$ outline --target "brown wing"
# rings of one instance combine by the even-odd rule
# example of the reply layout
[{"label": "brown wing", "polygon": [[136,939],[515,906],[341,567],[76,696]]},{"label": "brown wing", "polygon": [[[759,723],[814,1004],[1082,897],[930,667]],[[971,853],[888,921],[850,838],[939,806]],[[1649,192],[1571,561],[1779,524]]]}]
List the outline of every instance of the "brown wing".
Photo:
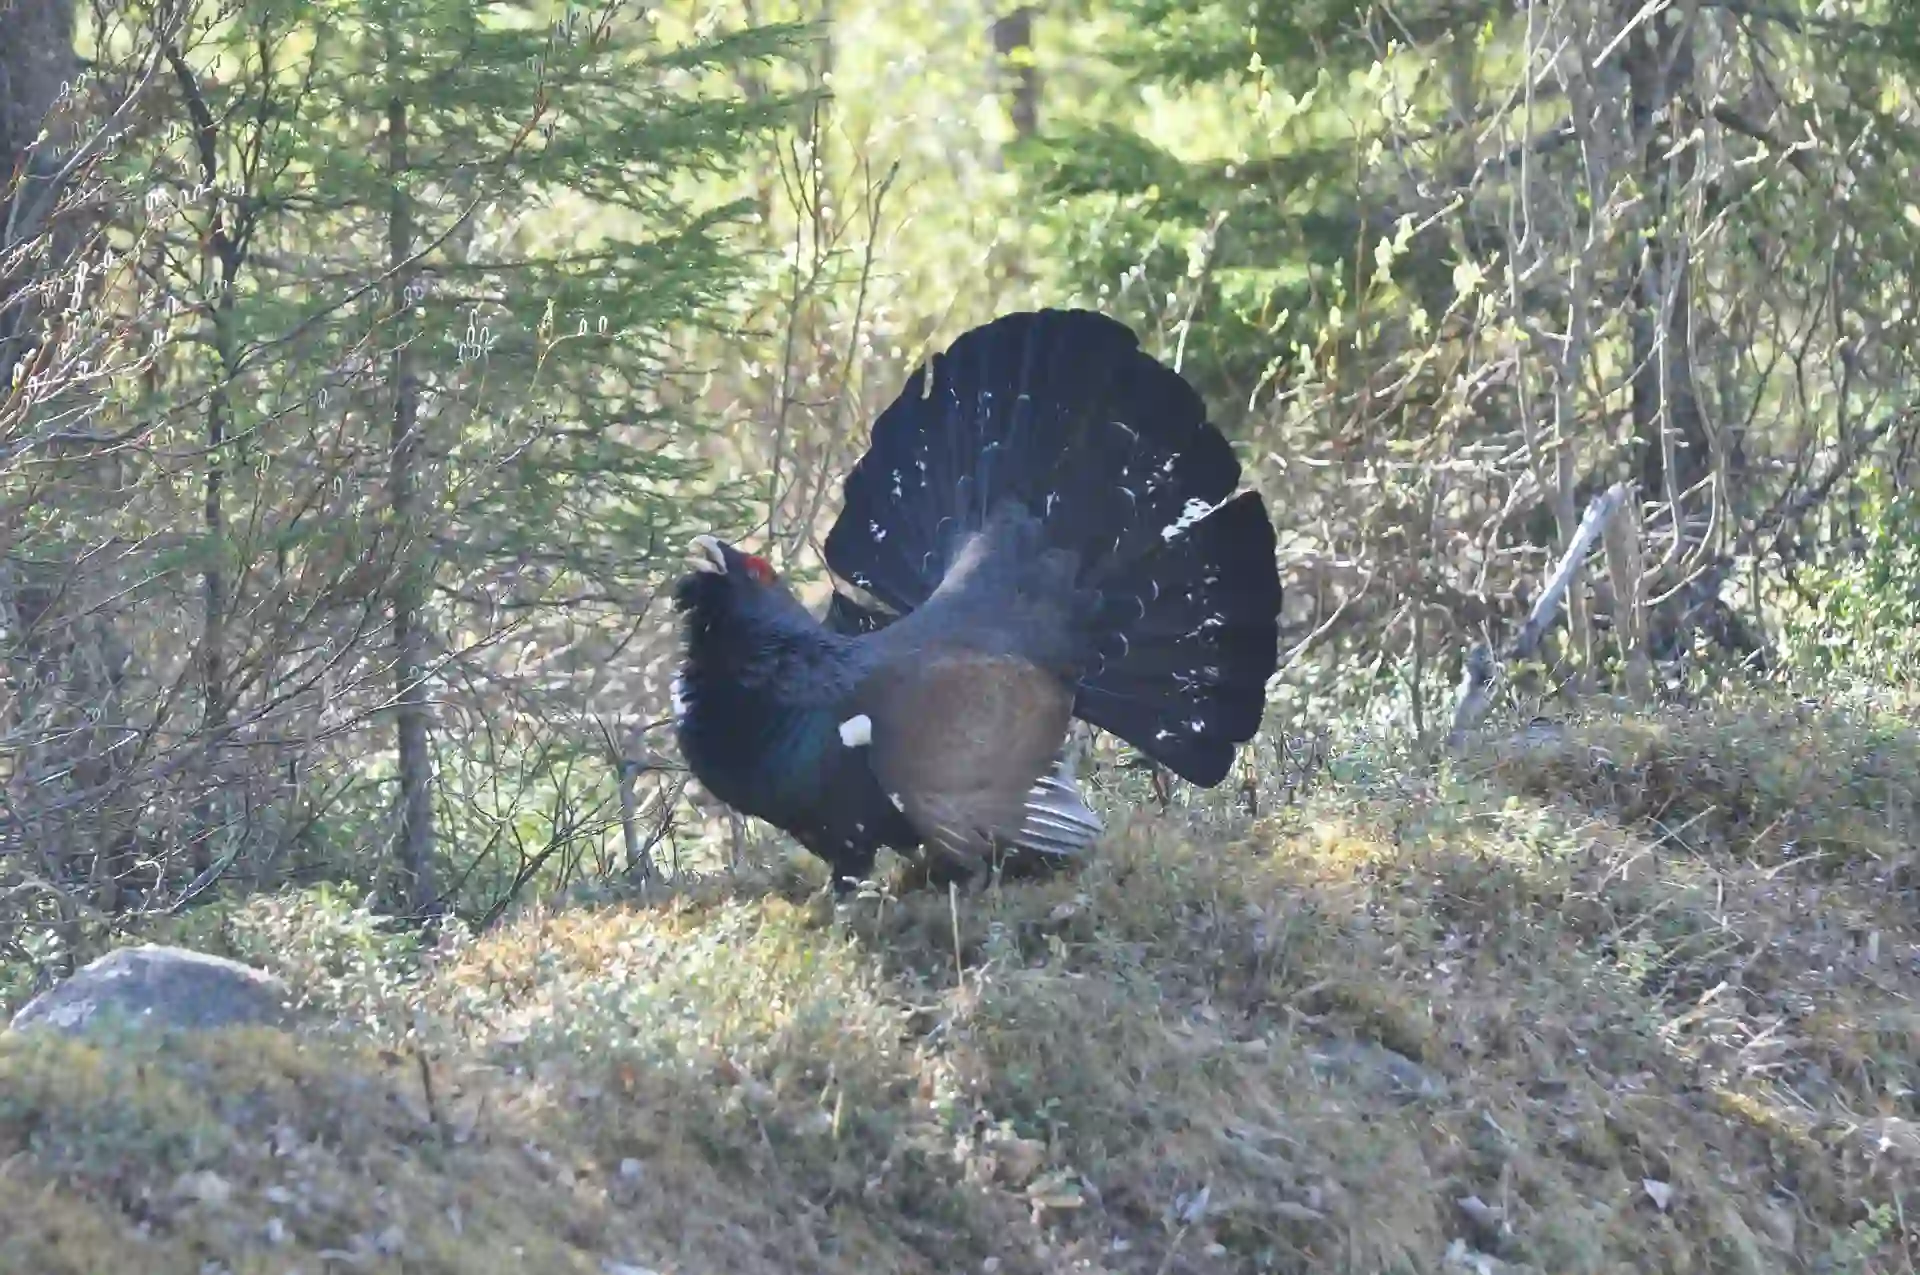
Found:
[{"label": "brown wing", "polygon": [[862,689],[860,708],[872,720],[871,763],[877,778],[934,850],[977,866],[1020,837],[1035,783],[1053,770],[1072,715],[1072,691],[1055,676],[1018,658],[972,651],[936,648],[875,675]]}]

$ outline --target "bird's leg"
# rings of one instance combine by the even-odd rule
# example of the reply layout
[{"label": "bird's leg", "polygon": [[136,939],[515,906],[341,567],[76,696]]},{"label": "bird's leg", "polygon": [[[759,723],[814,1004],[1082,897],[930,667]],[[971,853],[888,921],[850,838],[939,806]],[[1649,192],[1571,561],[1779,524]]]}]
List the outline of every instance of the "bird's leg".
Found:
[{"label": "bird's leg", "polygon": [[900,876],[898,889],[902,895],[930,888],[944,889],[949,883],[964,883],[967,875],[962,866],[956,863],[948,856],[930,848],[909,859]]},{"label": "bird's leg", "polygon": [[993,885],[1039,879],[1058,866],[1047,861],[1044,856],[1022,851],[1017,847],[996,845],[982,875],[986,883]]},{"label": "bird's leg", "polygon": [[898,885],[899,892],[903,894],[915,891],[927,886],[931,880],[930,852],[924,850],[919,854],[908,857],[900,873]]},{"label": "bird's leg", "polygon": [[943,891],[950,886],[968,887],[984,874],[952,856],[936,853],[930,853],[925,856],[916,878],[915,886],[926,885]]}]

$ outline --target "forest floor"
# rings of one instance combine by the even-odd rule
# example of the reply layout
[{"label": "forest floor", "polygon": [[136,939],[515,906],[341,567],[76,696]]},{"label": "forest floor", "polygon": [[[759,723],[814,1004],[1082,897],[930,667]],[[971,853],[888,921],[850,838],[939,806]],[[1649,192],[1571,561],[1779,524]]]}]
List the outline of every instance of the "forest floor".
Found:
[{"label": "forest floor", "polygon": [[1920,1154],[1919,732],[1897,706],[1777,703],[1662,717],[1599,716],[1489,746],[1435,767],[1351,755],[1301,801],[1248,816],[1231,801],[1167,811],[1122,792],[1101,853],[1075,876],[983,894],[858,901],[838,916],[789,877],[527,912],[422,961],[345,906],[287,898],[249,903],[197,942],[278,969],[340,1028],[300,1037],[259,1030],[151,1046],[0,1037],[0,1269],[9,1272],[715,1272],[1635,1272],[1912,1271],[1919,1242],[1906,1220]]}]

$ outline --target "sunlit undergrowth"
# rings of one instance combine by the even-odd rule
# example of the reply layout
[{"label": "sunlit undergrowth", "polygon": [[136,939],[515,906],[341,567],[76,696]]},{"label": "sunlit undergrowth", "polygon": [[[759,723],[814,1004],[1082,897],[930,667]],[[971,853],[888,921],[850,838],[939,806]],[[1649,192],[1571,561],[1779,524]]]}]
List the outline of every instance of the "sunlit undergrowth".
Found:
[{"label": "sunlit undergrowth", "polygon": [[1345,757],[1307,801],[1247,815],[1227,798],[1164,814],[1129,790],[1111,794],[1115,831],[1077,876],[972,896],[864,900],[839,919],[790,872],[594,906],[531,912],[423,956],[341,901],[305,896],[258,902],[195,939],[275,967],[347,1026],[305,1042],[255,1034],[155,1049],[0,1043],[0,1266],[7,1270],[458,1271],[1909,1271],[1904,1224],[1920,1137],[1914,1105],[1920,925],[1908,893],[1920,736],[1889,711],[1835,704],[1751,705],[1683,718],[1610,717],[1475,750],[1437,769],[1390,756]]}]

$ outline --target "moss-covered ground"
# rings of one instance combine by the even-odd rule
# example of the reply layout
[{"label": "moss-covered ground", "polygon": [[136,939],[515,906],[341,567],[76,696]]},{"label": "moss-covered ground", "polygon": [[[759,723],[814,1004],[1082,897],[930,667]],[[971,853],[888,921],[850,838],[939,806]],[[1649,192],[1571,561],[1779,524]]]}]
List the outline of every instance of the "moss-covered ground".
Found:
[{"label": "moss-covered ground", "polygon": [[1110,793],[1113,834],[1076,875],[953,898],[928,893],[831,909],[789,873],[528,912],[422,958],[344,905],[304,896],[258,900],[182,937],[279,969],[338,1027],[300,1037],[257,1031],[146,1045],[0,1037],[0,1270],[27,1272],[715,1272],[1637,1272],[1908,1271],[1920,1122],[1920,911],[1915,905],[1920,736],[1896,706],[1778,703],[1678,716],[1601,716],[1487,746],[1442,764],[1349,757],[1301,801],[1246,813],[1225,796],[1183,810]]}]

